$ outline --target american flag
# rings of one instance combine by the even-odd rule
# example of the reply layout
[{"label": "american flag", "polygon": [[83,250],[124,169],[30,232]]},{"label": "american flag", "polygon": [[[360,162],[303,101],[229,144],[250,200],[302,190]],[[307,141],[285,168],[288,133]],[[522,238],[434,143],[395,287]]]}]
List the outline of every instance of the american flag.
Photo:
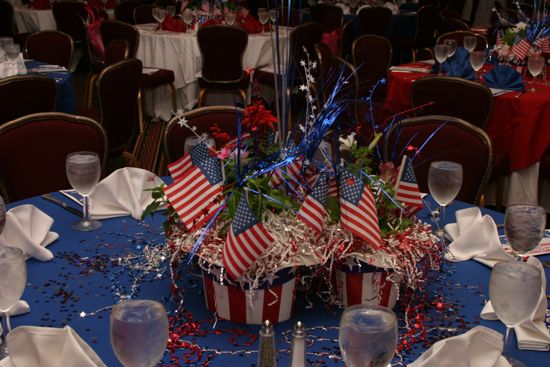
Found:
[{"label": "american flag", "polygon": [[180,159],[168,165],[168,169],[174,181],[180,179],[188,169],[197,164],[199,160],[203,157],[208,155],[209,150],[208,146],[204,142],[194,146],[189,152],[184,154]]},{"label": "american flag", "polygon": [[223,180],[221,163],[218,158],[209,155],[208,148],[205,144],[200,144],[193,148],[188,155],[190,163],[188,169],[180,175],[178,179],[164,189],[166,195],[171,205],[175,210],[188,230],[201,225],[206,221],[209,220],[222,204],[219,195],[223,189]]},{"label": "american flag", "polygon": [[343,168],[339,173],[340,213],[342,227],[352,232],[376,248],[380,245],[381,239],[376,206],[372,192],[369,186],[364,184],[361,180]]},{"label": "american flag", "polygon": [[[270,180],[270,185],[275,188],[280,187],[285,181],[295,189],[299,184],[302,171],[303,163],[302,158],[297,155],[294,159],[287,164],[281,167],[274,170],[272,176]],[[287,149],[286,157],[291,157],[296,155],[297,151],[297,147],[291,144]]]},{"label": "american flag", "polygon": [[533,44],[540,48],[543,53],[549,53],[550,51],[550,37],[539,37]]},{"label": "american flag", "polygon": [[416,178],[411,160],[404,154],[397,179],[395,200],[403,203],[405,207],[410,208],[409,212],[413,213],[422,208],[423,204],[420,194]]},{"label": "american flag", "polygon": [[246,271],[252,264],[272,243],[273,239],[261,223],[258,222],[254,214],[250,208],[244,195],[240,198],[223,250],[223,261],[225,269],[232,279],[237,280],[242,273]]},{"label": "american flag", "polygon": [[322,232],[325,213],[326,213],[325,209],[328,197],[328,189],[327,176],[325,173],[321,173],[318,177],[314,185],[312,192],[305,199],[298,213],[298,217],[308,226],[319,234]]},{"label": "american flag", "polygon": [[337,198],[338,196],[338,190],[336,177],[335,175],[331,175],[328,180],[328,196],[331,197]]},{"label": "american flag", "polygon": [[496,44],[497,46],[501,46],[505,43],[504,42],[503,38],[502,33],[501,31],[497,31]]},{"label": "american flag", "polygon": [[525,58],[529,52],[531,47],[531,45],[526,39],[522,39],[521,41],[516,44],[513,45],[511,51],[514,55],[515,54],[518,59],[521,60],[525,59]]}]

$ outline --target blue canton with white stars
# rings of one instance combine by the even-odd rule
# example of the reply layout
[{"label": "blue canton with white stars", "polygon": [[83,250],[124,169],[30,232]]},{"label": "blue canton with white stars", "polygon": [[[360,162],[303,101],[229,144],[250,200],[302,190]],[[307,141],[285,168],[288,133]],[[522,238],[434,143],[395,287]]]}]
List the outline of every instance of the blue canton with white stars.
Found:
[{"label": "blue canton with white stars", "polygon": [[339,175],[339,180],[340,194],[342,199],[353,204],[357,207],[361,199],[364,187],[364,183],[358,178],[354,175],[342,168]]},{"label": "blue canton with white stars", "polygon": [[222,169],[221,163],[219,159],[214,156],[210,156],[209,149],[206,144],[201,143],[190,150],[190,154],[193,164],[199,168],[207,179],[211,185],[220,184],[223,178],[221,169]]},{"label": "blue canton with white stars", "polygon": [[320,203],[326,208],[328,196],[328,182],[326,173],[321,173],[318,178],[312,191],[310,196]]},{"label": "blue canton with white stars", "polygon": [[411,161],[407,158],[404,171],[401,178],[401,181],[404,182],[412,184],[416,184],[417,183],[413,167]]},{"label": "blue canton with white stars", "polygon": [[232,228],[233,232],[237,237],[240,233],[244,232],[258,223],[258,222],[254,214],[250,208],[244,195],[241,198],[237,207],[235,215],[232,222]]}]

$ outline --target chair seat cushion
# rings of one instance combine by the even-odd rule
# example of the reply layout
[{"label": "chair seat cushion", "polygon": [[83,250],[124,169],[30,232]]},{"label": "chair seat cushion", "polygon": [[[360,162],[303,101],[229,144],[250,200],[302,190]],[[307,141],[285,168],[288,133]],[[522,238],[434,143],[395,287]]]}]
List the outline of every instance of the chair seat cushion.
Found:
[{"label": "chair seat cushion", "polygon": [[173,70],[164,69],[160,69],[150,74],[142,74],[141,79],[141,88],[154,88],[163,85],[173,83],[175,80],[175,76]]}]

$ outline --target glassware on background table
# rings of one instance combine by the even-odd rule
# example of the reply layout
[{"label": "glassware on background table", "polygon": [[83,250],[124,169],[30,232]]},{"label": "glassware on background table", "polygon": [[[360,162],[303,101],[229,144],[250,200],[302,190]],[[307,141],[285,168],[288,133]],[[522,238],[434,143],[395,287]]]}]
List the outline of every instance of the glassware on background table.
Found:
[{"label": "glassware on background table", "polygon": [[11,45],[6,45],[4,48],[5,53],[8,59],[8,60],[13,62],[17,60],[20,54],[20,46],[16,44],[9,44]]},{"label": "glassware on background table", "polygon": [[74,190],[83,197],[83,219],[73,225],[72,228],[81,231],[89,231],[101,227],[101,222],[90,219],[88,204],[88,195],[93,189],[99,180],[101,172],[101,165],[98,155],[94,152],[75,152],[68,155],[66,159],[66,171],[69,182]]},{"label": "glassware on background table", "polygon": [[386,367],[393,357],[395,352],[397,341],[397,322],[396,317],[392,310],[383,306],[371,305],[355,305],[345,309],[342,314],[339,327],[339,339],[340,351],[347,367]]},{"label": "glassware on background table", "polygon": [[159,31],[161,29],[161,25],[164,20],[166,15],[166,11],[165,10],[161,8],[156,7],[152,9],[152,14],[154,18],[158,23],[158,27]]},{"label": "glassware on background table", "polygon": [[268,13],[269,15],[269,19],[273,26],[274,25],[277,23],[277,13],[278,13],[277,9],[270,9]]},{"label": "glassware on background table", "polygon": [[433,161],[430,165],[428,176],[428,186],[431,195],[440,207],[439,220],[440,225],[438,227],[437,233],[440,238],[443,238],[444,232],[443,227],[445,223],[445,207],[454,200],[461,189],[463,177],[463,169],[461,164],[449,161]]},{"label": "glassware on background table", "polygon": [[5,337],[11,330],[9,315],[7,311],[19,300],[23,293],[25,288],[27,278],[26,257],[22,250],[17,248],[5,247],[0,247],[0,310],[4,323],[2,337],[2,343],[0,346],[0,359],[4,358],[7,354]]},{"label": "glassware on background table", "polygon": [[448,46],[448,48],[447,57],[450,58],[455,54],[457,47],[457,43],[455,39],[445,39],[444,42],[444,44]]},{"label": "glassware on background table", "polygon": [[168,337],[168,321],[165,309],[161,303],[151,300],[129,300],[120,303],[114,306],[110,318],[110,339],[113,350],[119,361],[126,367],[151,367],[156,365],[162,357],[166,348]]},{"label": "glassware on background table", "polygon": [[235,24],[236,18],[236,14],[233,12],[230,11],[225,14],[225,21],[228,25],[232,26]]},{"label": "glassware on background table", "polygon": [[448,56],[448,46],[444,44],[438,44],[434,47],[434,51],[435,57],[439,64],[439,74],[437,75],[443,75],[442,68],[443,64],[447,58]]},{"label": "glassware on background table", "polygon": [[516,254],[520,256],[536,248],[544,235],[546,223],[546,213],[545,209],[537,205],[525,204],[506,205],[505,219],[504,224],[505,234],[509,244]]},{"label": "glassware on background table", "polygon": [[265,32],[265,25],[268,21],[269,20],[269,16],[268,12],[266,8],[258,8],[257,12],[259,21],[262,25],[262,32]]},{"label": "glassware on background table", "polygon": [[543,70],[545,66],[545,58],[541,55],[535,54],[528,57],[527,66],[530,73],[533,77],[532,86],[530,90],[531,90],[531,92],[537,91],[536,90],[534,86],[539,75]]},{"label": "glassware on background table", "polygon": [[471,65],[475,72],[474,80],[478,81],[480,79],[479,76],[479,71],[483,66],[485,63],[486,59],[486,55],[485,51],[472,51],[469,58],[470,62]]},{"label": "glassware on background table", "polygon": [[172,17],[174,17],[176,9],[176,7],[172,5],[170,5],[166,7],[166,13],[168,14]]},{"label": "glassware on background table", "polygon": [[193,17],[194,18],[192,10],[188,9],[185,9],[183,13],[183,20],[186,25],[186,32],[190,32],[191,30],[191,25],[193,21]]},{"label": "glassware on background table", "polygon": [[529,318],[538,303],[541,290],[541,274],[539,269],[535,266],[528,263],[513,261],[504,261],[496,264],[491,273],[489,288],[489,293],[492,305],[495,312],[498,317],[506,326],[506,331],[503,354],[508,360],[513,367],[519,367],[526,366],[521,362],[509,356],[511,339],[510,335],[513,330],[513,328]]},{"label": "glassware on background table", "polygon": [[465,36],[463,40],[463,44],[465,49],[470,53],[475,50],[475,48],[477,44],[477,37],[473,36]]}]

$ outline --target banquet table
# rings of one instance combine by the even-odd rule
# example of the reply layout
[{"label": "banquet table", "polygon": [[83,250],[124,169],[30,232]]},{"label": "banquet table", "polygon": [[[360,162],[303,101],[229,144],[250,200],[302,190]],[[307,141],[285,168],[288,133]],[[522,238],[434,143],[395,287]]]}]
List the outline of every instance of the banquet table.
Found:
[{"label": "banquet table", "polygon": [[[198,98],[198,79],[201,74],[202,63],[201,55],[196,38],[196,32],[190,33],[181,33],[166,31],[156,31],[149,25],[140,25],[140,39],[136,57],[143,62],[144,67],[168,69],[174,71],[177,94],[178,107],[188,110],[193,108]],[[247,47],[243,56],[243,65],[244,69],[255,68],[263,68],[273,65],[273,45],[277,44],[276,40],[271,37],[273,33],[264,33],[260,34],[249,34]],[[171,89],[167,86],[159,88],[146,94],[146,110],[149,115],[167,120],[171,117]],[[284,54],[290,29],[286,27],[280,27],[279,36],[280,54]]]},{"label": "banquet table", "polygon": [[47,30],[56,30],[56,23],[51,9],[33,9],[26,5],[16,5],[14,8],[14,19],[18,33],[30,33]]},{"label": "banquet table", "polygon": [[[109,336],[110,306],[124,298],[147,298],[162,301],[173,318],[177,303],[170,300],[170,285],[167,259],[162,256],[164,246],[163,217],[160,213],[141,222],[126,216],[102,221],[103,225],[98,231],[78,232],[71,229],[70,224],[77,220],[76,216],[38,197],[8,204],[8,209],[21,204],[33,204],[55,219],[52,230],[60,234],[60,238],[48,247],[55,254],[51,262],[40,262],[33,259],[28,260],[28,282],[22,298],[30,304],[31,312],[11,318],[13,327],[24,325],[61,327],[69,325],[95,350],[107,366],[120,366],[110,347]],[[183,341],[174,351],[165,353],[161,366],[217,366],[256,365],[259,327],[217,320],[206,310],[202,285],[195,266],[191,265],[184,272],[184,277],[177,283],[184,287],[183,310],[179,314],[187,323],[176,331]],[[423,304],[424,325],[428,339],[411,346],[411,350],[402,353],[394,359],[393,366],[402,366],[412,361],[438,339],[462,333],[479,324],[504,332],[504,326],[500,322],[480,320],[479,314],[488,296],[489,268],[474,261],[446,264],[441,272],[434,272],[426,294],[429,301]],[[318,366],[344,366],[338,352],[337,329],[341,310],[313,298],[306,300],[297,292],[295,308],[291,320],[275,325],[278,366],[289,365],[290,331],[298,319],[305,324],[308,337],[308,364]],[[513,354],[533,367],[548,365],[549,352],[518,351],[515,347]],[[447,219],[457,209],[466,206],[455,201],[449,208]],[[490,212],[497,224],[503,222],[502,214]],[[67,198],[58,193],[52,193],[60,199],[70,203]],[[425,210],[419,214],[421,219],[428,220]],[[396,314],[402,319],[402,312],[397,307]],[[550,256],[543,256],[541,260],[549,260]],[[546,275],[550,276],[550,269],[546,268]]]}]

